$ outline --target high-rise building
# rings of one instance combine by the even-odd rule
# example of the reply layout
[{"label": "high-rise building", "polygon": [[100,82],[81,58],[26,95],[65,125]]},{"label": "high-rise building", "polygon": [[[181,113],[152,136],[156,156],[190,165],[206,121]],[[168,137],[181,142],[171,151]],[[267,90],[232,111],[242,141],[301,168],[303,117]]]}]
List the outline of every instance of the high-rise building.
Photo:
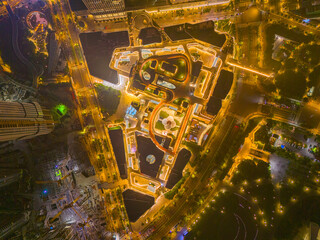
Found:
[{"label": "high-rise building", "polygon": [[30,217],[30,213],[29,211],[25,211],[23,212],[11,214],[0,214],[0,239],[8,239],[7,237],[16,231],[21,231],[22,226],[23,226],[28,223]]},{"label": "high-rise building", "polygon": [[88,10],[88,12],[94,16],[96,20],[101,20],[113,18],[121,18],[125,17],[125,5],[124,0],[83,0],[83,2]]},{"label": "high-rise building", "polygon": [[28,103],[20,102],[8,102],[0,101],[0,141],[20,140],[29,139],[41,135],[48,134],[53,130],[54,126],[50,112],[41,108],[39,104],[35,102]]}]

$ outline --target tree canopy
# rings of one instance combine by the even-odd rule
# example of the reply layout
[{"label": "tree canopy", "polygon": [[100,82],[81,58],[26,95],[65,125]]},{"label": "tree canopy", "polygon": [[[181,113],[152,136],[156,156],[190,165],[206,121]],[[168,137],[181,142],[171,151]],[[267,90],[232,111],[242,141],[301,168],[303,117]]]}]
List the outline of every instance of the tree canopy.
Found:
[{"label": "tree canopy", "polygon": [[303,96],[306,90],[306,80],[304,74],[300,72],[296,72],[292,70],[286,70],[285,72],[276,76],[276,85],[279,90],[280,90],[280,94],[285,97],[297,99],[301,99]]},{"label": "tree canopy", "polygon": [[107,87],[101,84],[95,84],[95,87],[98,97],[99,104],[101,108],[102,113],[107,117],[110,116],[115,113],[117,109],[120,102],[120,100],[121,92],[110,87]]}]

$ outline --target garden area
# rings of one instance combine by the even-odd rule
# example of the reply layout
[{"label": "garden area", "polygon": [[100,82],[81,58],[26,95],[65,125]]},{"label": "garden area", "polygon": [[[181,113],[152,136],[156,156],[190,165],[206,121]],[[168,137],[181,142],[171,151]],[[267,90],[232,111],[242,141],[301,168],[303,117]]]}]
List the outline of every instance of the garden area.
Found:
[{"label": "garden area", "polygon": [[102,84],[95,84],[95,88],[98,98],[99,103],[101,110],[102,113],[106,118],[114,114],[116,111],[120,102],[121,92],[110,87],[107,87]]},{"label": "garden area", "polygon": [[291,70],[284,70],[286,71],[276,76],[276,86],[279,90],[280,91],[280,95],[284,97],[291,98],[299,100],[304,96],[306,90],[307,84],[305,77],[303,73],[299,71],[298,72]]},{"label": "garden area", "polygon": [[[260,76],[260,85],[267,91],[274,92],[278,91],[281,97],[286,98],[291,98],[301,100],[304,96],[304,101],[309,101],[305,94],[312,87],[317,87],[319,80],[319,69],[320,57],[318,53],[320,50],[320,45],[315,44],[312,40],[311,35],[305,35],[297,30],[295,29],[290,29],[278,24],[272,24],[267,27],[266,32],[267,40],[266,38],[267,45],[265,55],[265,61],[267,66],[273,68],[279,74],[276,74],[274,84],[269,81],[264,81]],[[276,61],[272,59],[275,35],[288,39],[280,49],[284,57],[282,61]],[[311,97],[313,93],[307,96]],[[316,89],[316,93],[320,92]]]},{"label": "garden area", "polygon": [[308,101],[308,97],[311,97],[313,93],[306,97],[306,91],[310,90],[310,88],[316,87],[315,96],[319,93],[317,86],[319,82],[320,65],[318,65],[320,62],[320,58],[317,54],[317,51],[320,51],[320,45],[310,44],[302,44],[294,49],[290,54],[292,55],[283,61],[281,68],[279,72],[275,78],[275,86],[270,82],[266,83],[262,80],[260,81],[262,86],[267,90],[275,93],[277,88],[278,89],[280,96],[286,98],[291,98],[299,100],[304,99],[304,101]]},{"label": "garden area", "polygon": [[267,44],[265,54],[265,61],[266,65],[272,68],[278,69],[281,67],[281,63],[276,61],[272,59],[272,55],[273,49],[274,39],[276,34],[285,38],[293,40],[299,43],[299,44],[303,43],[307,43],[311,41],[311,36],[306,36],[302,33],[294,29],[289,29],[286,27],[279,24],[270,24],[266,29],[266,42]]},{"label": "garden area", "polygon": [[188,68],[188,62],[187,58],[183,55],[176,55],[174,56],[166,56],[166,58],[161,57],[160,63],[158,65],[157,69],[157,73],[173,78],[175,80],[180,81],[184,81],[186,78],[188,74],[189,69]]},{"label": "garden area", "polygon": [[[276,204],[273,211],[277,213],[274,217],[274,224],[275,226],[273,234],[276,239],[293,239],[298,233],[301,228],[308,225],[310,221],[316,221],[319,225],[319,208],[314,206],[319,199],[317,192],[318,190],[319,177],[318,173],[320,169],[320,161],[316,159],[319,151],[319,137],[312,134],[303,129],[295,128],[285,123],[281,123],[268,119],[268,123],[260,128],[255,135],[255,141],[261,142],[264,146],[264,149],[272,153],[270,156],[270,166],[268,170],[273,178],[281,172],[281,176],[278,180],[273,182],[276,199]],[[249,183],[254,181],[250,178],[259,172],[258,168],[251,172],[242,170],[239,165],[239,175],[237,174],[233,180],[237,180],[234,184],[240,183],[244,179],[238,180],[239,176],[243,174],[243,178]],[[283,142],[281,146],[274,146],[274,140]],[[312,208],[316,212],[310,211]],[[254,192],[251,188],[250,193]],[[281,129],[280,133],[277,129]]]},{"label": "garden area", "polygon": [[167,130],[168,131],[172,134],[171,135],[175,136],[180,128],[181,123],[184,115],[178,115],[177,112],[167,107],[165,107],[161,109],[156,120],[155,125],[155,129],[161,131]]},{"label": "garden area", "polygon": [[[225,191],[220,191],[214,198],[205,212],[196,223],[192,225],[192,229],[185,239],[192,239],[196,237],[200,239],[225,239],[232,239],[236,236],[246,236],[242,229],[237,227],[240,221],[246,227],[247,239],[254,239],[254,236],[249,238],[249,234],[258,232],[257,239],[285,239],[290,240],[297,236],[301,230],[309,226],[310,221],[320,223],[319,215],[320,211],[319,202],[320,198],[316,191],[316,179],[303,170],[306,169],[314,173],[315,168],[319,170],[319,163],[312,166],[308,160],[299,158],[287,153],[283,154],[280,149],[276,152],[296,163],[291,163],[287,172],[287,178],[280,183],[276,184],[272,183],[270,168],[268,164],[262,161],[256,159],[252,160],[243,160],[238,167],[236,172],[231,180],[232,185],[226,187]],[[191,197],[193,202],[198,206],[205,200],[200,195]],[[303,176],[309,180],[313,179],[313,183],[309,185],[304,182],[302,177],[300,180],[297,174]],[[299,166],[295,165],[299,162]]]}]

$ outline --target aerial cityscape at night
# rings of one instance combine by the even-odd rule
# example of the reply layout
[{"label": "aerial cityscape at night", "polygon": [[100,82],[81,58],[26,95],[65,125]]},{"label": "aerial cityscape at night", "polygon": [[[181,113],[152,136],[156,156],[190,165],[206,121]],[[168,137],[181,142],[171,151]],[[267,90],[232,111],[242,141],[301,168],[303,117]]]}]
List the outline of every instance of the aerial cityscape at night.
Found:
[{"label": "aerial cityscape at night", "polygon": [[272,240],[320,240],[320,0],[0,0],[0,239],[17,240]]}]

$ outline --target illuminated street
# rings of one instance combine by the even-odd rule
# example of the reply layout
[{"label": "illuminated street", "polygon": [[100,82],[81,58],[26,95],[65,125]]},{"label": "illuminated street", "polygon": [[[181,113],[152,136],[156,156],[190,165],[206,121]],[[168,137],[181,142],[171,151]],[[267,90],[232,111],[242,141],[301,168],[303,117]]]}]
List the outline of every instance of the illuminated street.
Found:
[{"label": "illuminated street", "polygon": [[320,175],[320,42],[319,2],[313,0],[297,1],[177,0],[156,1],[142,0],[32,0],[28,1],[0,0],[0,192],[0,239],[4,239],[165,240],[199,239],[203,240],[316,239],[320,234]]}]

